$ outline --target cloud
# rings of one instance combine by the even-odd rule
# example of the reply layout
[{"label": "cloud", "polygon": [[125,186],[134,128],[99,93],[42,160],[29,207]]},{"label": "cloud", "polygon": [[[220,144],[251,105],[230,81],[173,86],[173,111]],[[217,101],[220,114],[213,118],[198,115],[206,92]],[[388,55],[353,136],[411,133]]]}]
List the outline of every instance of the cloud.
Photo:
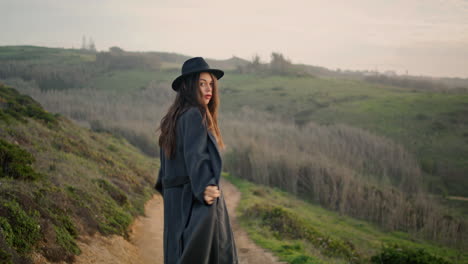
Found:
[{"label": "cloud", "polygon": [[450,42],[440,40],[438,41],[433,41],[413,43],[409,45],[398,47],[395,52],[394,60],[399,62],[406,66],[409,71],[415,73],[423,73],[439,77],[443,76],[454,77],[461,76],[468,77],[468,41]]},{"label": "cloud", "polygon": [[[203,1],[187,0],[172,1],[166,0],[98,0],[65,1],[61,0],[3,0],[0,4],[0,10],[8,10],[2,16],[0,45],[26,44],[68,47],[80,47],[82,35],[93,38],[99,51],[116,45],[128,50],[151,50],[177,52],[190,55],[200,55],[211,58],[224,59],[234,55],[250,59],[254,53],[259,53],[264,60],[268,60],[272,51],[281,52],[293,61],[335,68],[366,69],[377,67],[404,71],[406,67],[416,74],[442,74],[468,76],[460,67],[465,65],[462,60],[468,60],[464,46],[468,41],[468,1],[458,0],[363,0],[349,1],[303,0],[278,1],[256,0],[221,1],[207,0]],[[431,61],[439,62],[429,67]]]}]

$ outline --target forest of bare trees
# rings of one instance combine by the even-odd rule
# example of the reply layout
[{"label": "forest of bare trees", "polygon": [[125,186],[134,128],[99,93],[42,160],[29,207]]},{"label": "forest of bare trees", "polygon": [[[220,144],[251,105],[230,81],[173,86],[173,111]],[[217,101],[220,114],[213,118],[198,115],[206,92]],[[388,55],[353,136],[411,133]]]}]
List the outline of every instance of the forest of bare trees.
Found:
[{"label": "forest of bare trees", "polygon": [[154,53],[130,52],[125,51],[118,47],[112,47],[107,51],[98,52],[89,50],[83,51],[81,55],[90,53],[95,56],[95,60],[87,61],[81,61],[80,59],[69,57],[63,59],[57,58],[47,60],[36,54],[33,56],[26,53],[20,56],[16,55],[10,58],[3,58],[0,64],[0,79],[7,79],[16,78],[28,81],[33,81],[43,90],[63,90],[73,88],[81,88],[86,87],[90,80],[106,72],[113,70],[122,70],[133,69],[151,71],[159,70],[161,66],[161,61],[158,54]]},{"label": "forest of bare trees", "polygon": [[60,90],[83,86],[86,83],[94,76],[96,72],[92,64],[87,63],[79,64],[67,64],[63,65],[47,64],[32,64],[29,62],[18,60],[14,60],[10,61],[5,61],[0,64],[0,79],[16,78],[28,81],[34,81],[42,90]]},{"label": "forest of bare trees", "polygon": [[467,241],[467,220],[454,218],[450,212],[438,205],[437,201],[429,196],[420,185],[421,172],[414,158],[403,147],[384,138],[373,135],[365,131],[344,125],[322,126],[310,123],[301,128],[296,127],[292,122],[249,109],[244,109],[234,114],[226,114],[222,127],[227,131],[229,149],[226,155],[225,169],[237,175],[254,182],[284,189],[301,197],[318,203],[327,208],[355,217],[373,222],[389,231],[402,230],[418,236],[460,246]]}]

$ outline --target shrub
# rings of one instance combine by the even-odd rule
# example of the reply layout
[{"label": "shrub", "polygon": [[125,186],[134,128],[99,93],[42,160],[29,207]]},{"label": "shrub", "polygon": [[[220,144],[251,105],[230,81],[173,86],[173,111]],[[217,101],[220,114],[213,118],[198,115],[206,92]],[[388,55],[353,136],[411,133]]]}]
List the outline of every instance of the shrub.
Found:
[{"label": "shrub", "polygon": [[[0,218],[4,218],[8,221],[9,227],[15,227],[11,229],[5,228],[6,232],[2,231],[3,235],[7,237],[6,241],[11,247],[15,248],[18,253],[27,253],[31,251],[34,245],[41,237],[39,221],[39,213],[34,209],[27,214],[15,200],[3,200],[0,204]],[[2,220],[1,222],[2,228],[7,227],[6,221]]]},{"label": "shrub", "polygon": [[396,244],[391,244],[389,245],[384,245],[380,253],[371,257],[371,262],[377,264],[451,264],[451,262],[439,257],[434,256],[429,253],[422,248],[411,248],[404,246]]},{"label": "shrub", "polygon": [[1,249],[0,250],[0,263],[11,264],[12,264],[11,257],[12,259],[12,255],[9,253]]},{"label": "shrub", "polygon": [[76,255],[80,254],[81,252],[80,248],[77,245],[74,239],[73,234],[71,234],[67,228],[62,226],[57,226],[53,225],[55,230],[57,243],[64,249],[68,252],[70,252]]},{"label": "shrub", "polygon": [[12,120],[26,121],[25,117],[30,117],[39,120],[41,120],[48,124],[57,124],[57,118],[52,114],[44,110],[41,105],[30,97],[31,96],[21,94],[16,90],[10,87],[0,84],[0,101],[1,105],[0,110],[0,119],[8,122]]},{"label": "shrub", "polygon": [[317,262],[313,262],[313,259],[311,257],[303,255],[301,255],[296,257],[289,263],[294,264],[312,264]]},{"label": "shrub", "polygon": [[127,203],[128,199],[126,194],[124,192],[108,181],[104,179],[93,179],[94,182],[101,188],[115,201],[121,206]]},{"label": "shrub", "polygon": [[14,235],[13,230],[7,219],[4,217],[0,217],[0,235],[2,235],[5,241],[8,245],[12,245],[13,243]]},{"label": "shrub", "polygon": [[254,205],[246,209],[244,213],[244,217],[258,219],[260,220],[262,226],[265,226],[272,230],[275,237],[280,240],[285,239],[304,239],[311,243],[323,253],[324,255],[332,257],[344,257],[351,263],[359,263],[361,258],[358,253],[354,251],[354,247],[350,242],[346,243],[340,240],[331,238],[320,233],[308,223],[300,218],[294,213],[282,207],[278,206],[263,204],[254,204]]},{"label": "shrub", "polygon": [[104,217],[103,221],[99,223],[100,231],[104,234],[117,234],[126,238],[130,237],[127,231],[127,228],[130,224],[132,220],[131,214],[127,211],[118,206],[114,201],[110,200],[111,201],[103,201],[103,211]]},{"label": "shrub", "polygon": [[25,150],[22,149],[18,146],[10,143],[0,138],[0,177],[10,177],[15,179],[28,180],[35,180],[44,176],[36,172],[31,168],[31,164],[35,161],[34,156]]}]

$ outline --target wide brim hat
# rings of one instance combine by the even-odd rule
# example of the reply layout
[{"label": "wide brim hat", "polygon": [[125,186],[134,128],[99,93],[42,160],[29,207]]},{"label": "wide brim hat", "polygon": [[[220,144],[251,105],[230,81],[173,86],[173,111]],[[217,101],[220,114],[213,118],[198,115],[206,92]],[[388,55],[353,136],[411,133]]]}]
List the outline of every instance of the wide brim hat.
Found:
[{"label": "wide brim hat", "polygon": [[174,91],[178,91],[179,85],[182,80],[187,76],[194,73],[203,72],[208,72],[213,73],[218,80],[224,76],[224,71],[217,69],[210,68],[210,67],[206,61],[201,57],[194,57],[189,59],[184,62],[181,71],[181,75],[174,79],[172,83],[172,88]]}]

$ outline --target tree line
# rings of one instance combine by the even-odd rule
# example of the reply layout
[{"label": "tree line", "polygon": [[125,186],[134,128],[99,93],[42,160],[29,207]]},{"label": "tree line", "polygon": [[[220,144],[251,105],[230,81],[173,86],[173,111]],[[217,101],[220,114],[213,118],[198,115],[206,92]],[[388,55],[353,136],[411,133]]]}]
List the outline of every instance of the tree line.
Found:
[{"label": "tree line", "polygon": [[114,70],[127,70],[132,69],[150,71],[156,71],[160,69],[162,61],[157,53],[137,52],[127,52],[118,47],[112,47],[107,51],[95,52],[91,50],[79,51],[86,55],[94,56],[94,59],[90,61],[84,60],[71,60],[71,58],[50,60],[46,59],[31,59],[23,58],[19,53],[18,57],[11,57],[0,61],[0,79],[20,78],[26,81],[35,81],[41,90],[59,90],[85,87],[93,79],[107,72]]},{"label": "tree line", "polygon": [[236,69],[236,73],[246,73],[263,74],[285,76],[298,76],[296,77],[305,76],[315,76],[303,67],[294,64],[281,53],[277,52],[272,52],[270,62],[266,63],[262,62],[258,53],[253,56],[251,61],[244,65],[238,65]]}]

